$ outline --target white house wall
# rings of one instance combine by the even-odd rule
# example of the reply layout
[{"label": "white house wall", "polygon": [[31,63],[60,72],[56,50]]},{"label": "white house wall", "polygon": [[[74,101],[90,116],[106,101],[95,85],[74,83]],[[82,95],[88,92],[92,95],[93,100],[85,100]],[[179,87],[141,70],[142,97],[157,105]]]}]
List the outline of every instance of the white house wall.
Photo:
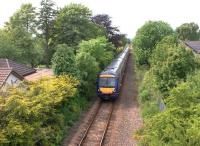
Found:
[{"label": "white house wall", "polygon": [[10,74],[6,81],[6,84],[11,85],[18,85],[21,80],[12,74]]}]

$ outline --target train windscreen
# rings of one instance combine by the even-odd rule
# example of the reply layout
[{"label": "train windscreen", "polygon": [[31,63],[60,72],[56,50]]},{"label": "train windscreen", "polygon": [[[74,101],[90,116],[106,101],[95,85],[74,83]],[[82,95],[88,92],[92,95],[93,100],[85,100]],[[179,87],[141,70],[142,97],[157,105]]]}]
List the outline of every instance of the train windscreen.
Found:
[{"label": "train windscreen", "polygon": [[113,77],[108,77],[110,78],[106,77],[100,77],[99,80],[99,87],[111,87],[109,88],[115,87],[115,78]]}]

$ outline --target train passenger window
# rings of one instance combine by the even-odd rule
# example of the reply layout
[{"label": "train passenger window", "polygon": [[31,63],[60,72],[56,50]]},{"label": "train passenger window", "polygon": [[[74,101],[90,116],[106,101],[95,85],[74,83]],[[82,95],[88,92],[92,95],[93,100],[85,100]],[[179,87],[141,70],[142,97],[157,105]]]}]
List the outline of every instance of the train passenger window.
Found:
[{"label": "train passenger window", "polygon": [[99,81],[99,87],[115,87],[115,78],[111,77],[107,78],[100,78]]}]

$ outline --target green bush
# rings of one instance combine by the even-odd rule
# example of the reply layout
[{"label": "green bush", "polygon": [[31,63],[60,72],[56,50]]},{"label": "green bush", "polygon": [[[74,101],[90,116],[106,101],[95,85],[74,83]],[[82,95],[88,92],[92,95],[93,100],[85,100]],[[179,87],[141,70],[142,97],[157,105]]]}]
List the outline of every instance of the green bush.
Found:
[{"label": "green bush", "polygon": [[[142,115],[144,118],[144,126],[138,133],[140,140],[140,145],[145,146],[200,146],[200,132],[196,129],[200,129],[200,99],[199,101],[200,93],[200,71],[196,71],[199,67],[199,58],[194,55],[192,51],[187,49],[179,43],[179,41],[175,35],[165,36],[161,41],[156,43],[152,51],[150,56],[147,61],[150,63],[149,70],[145,74],[142,82],[140,86],[139,94],[140,104],[142,108]],[[163,104],[165,102],[165,106],[164,110],[159,109],[159,105]],[[145,52],[143,52],[141,56],[138,57],[137,50],[136,52],[136,57],[143,59]],[[140,40],[141,45],[143,43],[148,46],[148,42],[145,42],[145,40]]]},{"label": "green bush", "polygon": [[78,72],[80,80],[81,80],[79,89],[81,94],[89,98],[94,95],[95,91],[95,83],[97,76],[97,75],[99,71],[99,65],[94,57],[89,54],[90,53],[83,52],[79,52],[76,57],[76,67],[77,67],[79,72]]},{"label": "green bush", "polygon": [[108,42],[108,40],[104,37],[99,37],[99,38],[88,40],[90,41],[83,41],[79,44],[80,50],[79,49],[80,54],[82,52],[88,53],[93,57],[94,57],[99,64],[100,69],[104,69],[111,61],[114,57],[114,47],[112,43]]},{"label": "green bush", "polygon": [[165,51],[166,57],[163,57],[162,60],[164,61],[159,61],[154,65],[151,68],[154,73],[158,87],[159,87],[159,89],[162,93],[167,92],[178,84],[182,81],[186,81],[185,80],[188,74],[195,70],[196,66],[196,63],[195,58],[192,52],[192,51],[187,50],[184,48],[179,46],[177,47],[169,48]]},{"label": "green bush", "polygon": [[104,37],[99,37],[99,38],[88,40],[90,41],[83,41],[79,44],[79,48],[80,48],[76,56],[76,67],[78,71],[78,76],[80,80],[80,84],[79,89],[80,93],[86,97],[90,98],[93,96],[94,96],[96,85],[95,85],[97,77],[98,74],[100,70],[102,70],[110,63],[114,56],[114,46]]},{"label": "green bush", "polygon": [[200,146],[200,132],[196,129],[199,129],[200,125],[200,103],[199,99],[200,95],[200,73],[199,71],[192,75],[188,78],[186,82],[180,84],[170,92],[170,94],[166,101],[167,109],[163,112],[157,114],[146,120],[144,128],[142,132],[141,131],[143,138],[140,145],[150,146],[152,145],[157,146],[162,145],[173,146],[178,145],[183,146],[181,145],[188,146]]},{"label": "green bush", "polygon": [[142,115],[144,119],[148,118],[154,115],[160,111],[159,106],[159,101],[162,96],[162,94],[160,93],[156,84],[155,78],[152,72],[151,71],[147,71],[144,76],[139,89],[139,100],[142,111]]},{"label": "green bush", "polygon": [[73,51],[73,48],[69,47],[65,44],[60,44],[55,47],[56,52],[53,56],[52,61],[52,66],[53,70],[56,75],[67,74],[75,75],[76,73],[76,68],[74,67],[75,65],[75,55]]}]

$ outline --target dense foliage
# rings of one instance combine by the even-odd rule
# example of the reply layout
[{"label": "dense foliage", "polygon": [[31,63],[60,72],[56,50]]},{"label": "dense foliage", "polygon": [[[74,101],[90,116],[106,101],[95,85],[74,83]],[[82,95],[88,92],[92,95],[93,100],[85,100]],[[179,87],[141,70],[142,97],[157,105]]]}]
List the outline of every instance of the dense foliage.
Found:
[{"label": "dense foliage", "polygon": [[58,13],[56,9],[55,8],[55,3],[51,0],[42,0],[41,3],[41,5],[39,13],[39,19],[37,23],[38,25],[38,29],[42,32],[40,37],[42,37],[44,41],[43,45],[42,46],[44,49],[44,55],[43,53],[44,58],[43,60],[47,67],[49,66],[52,54],[52,47],[50,46],[52,37],[53,36],[54,28],[54,23],[57,12]]},{"label": "dense foliage", "polygon": [[112,43],[108,42],[108,40],[104,37],[99,37],[101,38],[93,39],[92,39],[88,41],[82,41],[79,46],[80,48],[79,52],[86,52],[88,53],[96,59],[99,64],[99,67],[102,69],[104,69],[113,58],[114,52],[114,45],[113,47]]},{"label": "dense foliage", "polygon": [[167,109],[164,111],[157,114],[146,121],[145,124],[144,131],[142,131],[143,136],[142,145],[149,145],[158,146],[163,145],[170,146],[179,145],[196,146],[200,145],[200,140],[199,142],[200,134],[198,130],[200,123],[199,124],[200,112],[199,114],[200,106],[199,100],[200,92],[199,90],[200,86],[200,80],[199,71],[194,74],[196,75],[191,75],[187,80],[187,81],[180,84],[170,92],[170,94],[166,101]]},{"label": "dense foliage", "polygon": [[114,55],[114,46],[104,37],[99,37],[99,38],[88,40],[90,41],[82,41],[79,45],[79,51],[76,57],[76,66],[78,70],[78,75],[81,80],[81,84],[80,89],[84,95],[88,96],[89,97],[94,94],[95,88],[95,83],[97,75],[101,68],[102,71],[110,62],[113,59]]},{"label": "dense foliage", "polygon": [[125,38],[125,34],[121,34],[118,28],[113,26],[112,27],[112,22],[110,16],[106,14],[100,14],[93,16],[92,19],[93,22],[103,27],[104,28],[105,28],[106,33],[106,37],[114,44],[117,49],[118,47],[126,45],[127,41],[126,36]]},{"label": "dense foliage", "polygon": [[181,80],[185,80],[188,74],[192,72],[195,69],[196,65],[195,58],[193,53],[191,50],[187,50],[182,46],[177,44],[176,40],[173,39],[173,35],[172,38],[168,37],[164,38],[157,46],[152,55],[152,57],[151,62],[152,62],[151,66],[152,66],[150,70],[152,70],[153,74],[155,75],[156,83],[158,87],[159,90],[163,93],[169,90],[177,85]]},{"label": "dense foliage", "polygon": [[78,97],[77,88],[78,82],[75,78],[68,76],[61,76],[48,79],[43,79],[37,82],[31,83],[26,84],[26,91],[23,86],[22,88],[11,89],[8,99],[1,98],[0,103],[1,108],[0,115],[0,145],[27,145],[31,146],[38,145],[47,145],[49,146],[58,145],[61,140],[66,129],[72,122],[86,105],[86,102],[84,98]]},{"label": "dense foliage", "polygon": [[63,74],[70,74],[77,77],[79,80],[80,78],[80,84],[79,89],[80,93],[86,97],[92,97],[93,94],[94,96],[95,87],[95,83],[98,72],[106,67],[114,57],[114,46],[104,37],[98,37],[100,38],[92,39],[87,41],[83,41],[79,44],[78,48],[78,51],[75,55],[74,48],[70,47],[69,48],[66,44],[58,45],[55,49],[56,51],[52,59],[52,62],[54,73],[58,75]]},{"label": "dense foliage", "polygon": [[[107,28],[94,21],[95,17],[93,17],[91,10],[85,6],[80,4],[70,4],[58,9],[55,2],[51,0],[41,0],[39,9],[33,7],[31,3],[24,4],[11,16],[9,20],[6,24],[4,28],[0,29],[0,57],[3,58],[13,59],[15,61],[19,62],[35,67],[39,65],[45,65],[51,68],[52,58],[56,50],[55,48],[60,44],[65,44],[68,46],[72,47],[75,54],[79,49],[78,44],[83,40],[88,41],[86,40],[94,39],[98,37],[105,37],[117,47],[127,42],[126,36],[120,33],[117,27],[113,27],[118,31],[116,32],[112,31],[112,37],[108,37],[111,33]],[[109,16],[105,15],[109,18],[109,26],[111,26],[112,22]]]},{"label": "dense foliage", "polygon": [[88,53],[86,52],[81,52],[77,54],[76,59],[76,66],[78,69],[78,76],[81,80],[80,85],[80,94],[81,92],[83,96],[84,95],[89,98],[93,98],[92,97],[94,94],[96,85],[95,87],[95,85],[98,72],[100,71],[98,62],[97,62],[95,58]]},{"label": "dense foliage", "polygon": [[12,41],[12,40],[9,33],[5,32],[7,31],[0,30],[0,57],[3,58],[18,59],[19,59],[18,57],[20,53],[18,49],[15,45],[11,43]]},{"label": "dense foliage", "polygon": [[[120,47],[117,50],[114,46],[116,42],[121,44],[126,42],[126,36],[120,34],[118,29],[118,34],[111,40],[108,33],[104,27],[96,23],[92,19],[92,11],[83,5],[79,4],[70,4],[59,9],[56,8],[56,4],[51,0],[41,0],[40,7],[38,10],[30,4],[24,4],[17,10],[6,24],[4,28],[0,29],[0,57],[11,59],[14,61],[35,67],[39,65],[43,66],[52,67],[56,77],[45,79],[32,83],[23,83],[18,87],[8,90],[5,94],[1,94],[0,101],[0,145],[25,146],[54,146],[59,145],[62,140],[65,136],[68,128],[72,126],[79,116],[82,111],[87,107],[89,100],[94,97],[95,89],[95,82],[98,73],[108,65],[115,55],[121,51]],[[110,24],[112,23],[109,17]]]},{"label": "dense foliage", "polygon": [[192,22],[193,23],[185,23],[176,28],[176,32],[179,38],[180,39],[184,41],[187,40],[193,41],[198,40],[200,39],[200,32],[198,24],[196,24]]},{"label": "dense foliage", "polygon": [[13,59],[24,63],[29,64],[34,67],[37,63],[38,64],[43,52],[42,53],[42,49],[36,44],[40,44],[40,39],[33,37],[36,33],[36,12],[34,7],[30,4],[23,4],[20,9],[15,12],[8,23],[6,23],[5,29],[1,30],[1,38],[2,42],[5,41],[4,43],[0,44],[0,52],[2,52],[1,57]]},{"label": "dense foliage", "polygon": [[92,12],[86,7],[80,4],[70,4],[61,9],[56,19],[55,26],[55,38],[57,43],[64,43],[70,46],[75,46],[79,44],[82,40],[86,40],[97,37],[97,36],[101,36],[105,34],[103,29],[99,26],[94,24],[90,19],[92,15]]},{"label": "dense foliage", "polygon": [[[144,127],[137,133],[140,138],[140,145],[145,146],[161,146],[159,145],[173,146],[178,145],[197,146],[200,144],[198,139],[200,135],[196,129],[200,128],[199,127],[199,96],[200,92],[198,90],[200,82],[199,77],[199,60],[198,56],[194,54],[191,50],[186,48],[178,39],[177,35],[169,35],[164,37],[156,43],[148,59],[150,66],[146,71],[142,80],[140,84],[139,95],[139,99],[142,110],[142,114],[144,118]],[[151,35],[149,39],[153,42],[156,33]],[[139,69],[145,66],[139,65],[138,69]],[[150,44],[146,42],[142,42],[146,44]],[[138,55],[136,51],[136,57]],[[160,31],[159,29],[156,31]]]},{"label": "dense foliage", "polygon": [[68,74],[75,75],[76,70],[75,65],[75,55],[72,48],[67,46],[66,44],[60,44],[55,47],[55,49],[56,51],[52,59],[52,66],[53,70],[56,75],[64,74]]},{"label": "dense foliage", "polygon": [[136,35],[133,41],[133,43],[135,50],[137,64],[149,64],[149,59],[153,50],[154,50],[156,44],[164,38],[164,37],[173,33],[173,31],[169,24],[166,23],[161,21],[151,21],[147,22],[138,30]]}]

